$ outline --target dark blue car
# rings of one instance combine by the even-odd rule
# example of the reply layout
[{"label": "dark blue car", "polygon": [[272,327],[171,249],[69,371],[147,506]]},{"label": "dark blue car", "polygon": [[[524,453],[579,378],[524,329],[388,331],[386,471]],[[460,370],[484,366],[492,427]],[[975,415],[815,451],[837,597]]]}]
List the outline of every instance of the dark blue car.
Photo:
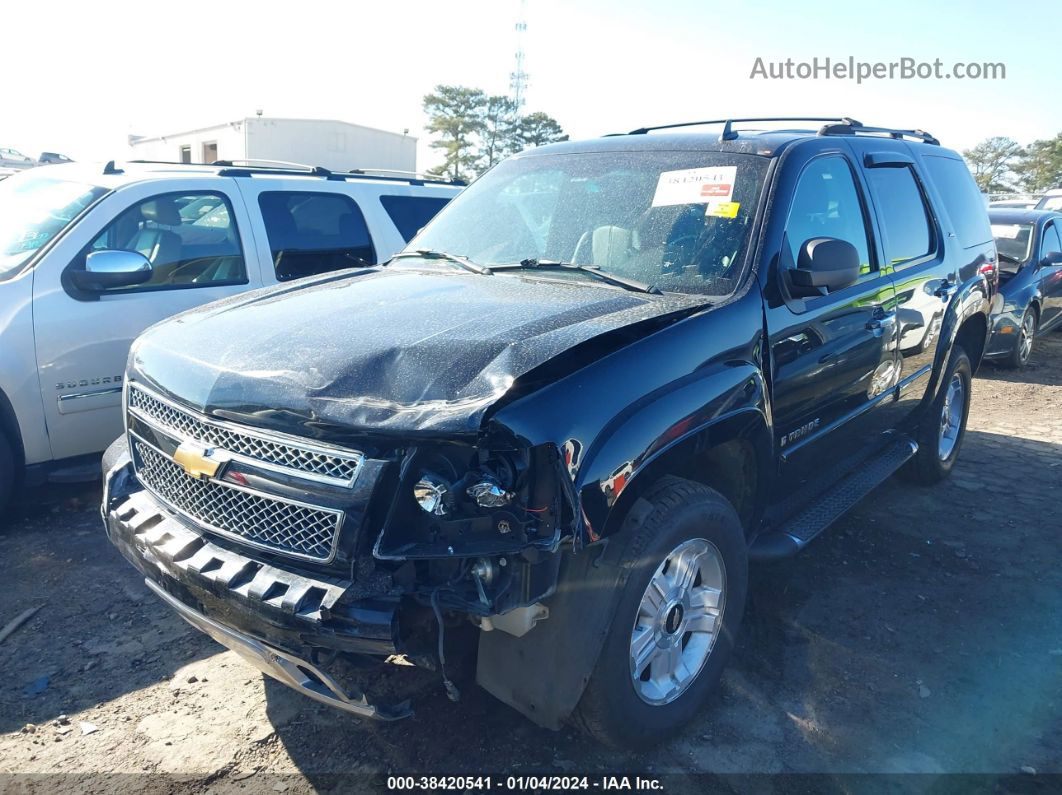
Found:
[{"label": "dark blue car", "polygon": [[1062,213],[1042,210],[999,209],[989,211],[999,258],[1000,289],[993,306],[993,328],[985,356],[1011,368],[1022,368],[1028,362],[1036,335],[1056,326],[1062,319]]}]

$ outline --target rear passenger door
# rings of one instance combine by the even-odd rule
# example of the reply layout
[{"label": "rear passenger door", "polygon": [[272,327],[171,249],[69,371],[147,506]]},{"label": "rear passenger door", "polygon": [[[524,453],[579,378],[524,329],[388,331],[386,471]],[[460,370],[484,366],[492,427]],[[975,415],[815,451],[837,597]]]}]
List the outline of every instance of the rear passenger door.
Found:
[{"label": "rear passenger door", "polygon": [[[832,149],[799,165],[788,158],[786,168],[799,168],[786,221],[765,305],[772,364],[773,396],[772,409],[781,469],[775,501],[781,501],[799,491],[803,497],[813,496],[821,476],[868,448],[888,425],[878,406],[889,399],[895,380],[895,351],[896,329],[892,280],[878,265],[869,210],[850,158],[844,153]],[[835,292],[801,298],[791,297],[786,270],[794,267],[804,242],[821,236],[849,241],[859,253],[862,272],[856,283]],[[791,178],[783,175],[783,185]]]},{"label": "rear passenger door", "polygon": [[932,212],[924,178],[905,144],[875,138],[856,138],[849,141],[862,165],[877,223],[883,255],[882,270],[892,275],[896,292],[895,310],[898,335],[898,366],[897,381],[901,401],[912,400],[910,407],[923,396],[928,385],[948,302],[958,289],[959,273],[947,263],[940,225]]},{"label": "rear passenger door", "polygon": [[377,248],[366,217],[365,207],[351,195],[345,183],[316,178],[260,179],[249,177],[237,180],[250,212],[266,282],[285,282],[313,275],[376,264],[378,260]]}]

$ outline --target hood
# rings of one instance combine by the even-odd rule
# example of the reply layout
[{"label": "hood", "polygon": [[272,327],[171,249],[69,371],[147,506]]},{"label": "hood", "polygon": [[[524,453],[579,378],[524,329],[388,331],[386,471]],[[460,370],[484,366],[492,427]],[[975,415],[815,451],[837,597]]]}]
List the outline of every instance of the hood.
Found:
[{"label": "hood", "polygon": [[303,435],[328,425],[356,432],[469,434],[478,431],[486,411],[506,395],[517,378],[563,352],[602,333],[704,304],[704,296],[657,296],[619,290],[582,280],[550,280],[515,274],[481,275],[449,270],[412,270],[393,266],[251,293],[187,312],[151,328],[133,345],[130,375],[184,403],[214,416],[282,430],[301,425]]}]

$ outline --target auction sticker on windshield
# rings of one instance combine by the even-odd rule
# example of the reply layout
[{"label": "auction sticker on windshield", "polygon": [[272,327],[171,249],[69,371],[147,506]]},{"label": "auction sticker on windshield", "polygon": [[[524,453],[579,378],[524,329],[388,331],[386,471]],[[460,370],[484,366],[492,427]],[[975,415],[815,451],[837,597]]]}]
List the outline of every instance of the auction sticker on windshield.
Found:
[{"label": "auction sticker on windshield", "polygon": [[692,204],[706,204],[729,203],[732,198],[737,166],[717,166],[664,172],[660,175],[652,203],[652,207]]},{"label": "auction sticker on windshield", "polygon": [[1016,239],[1021,231],[1021,225],[1015,224],[1009,225],[991,224],[992,233],[994,238]]}]

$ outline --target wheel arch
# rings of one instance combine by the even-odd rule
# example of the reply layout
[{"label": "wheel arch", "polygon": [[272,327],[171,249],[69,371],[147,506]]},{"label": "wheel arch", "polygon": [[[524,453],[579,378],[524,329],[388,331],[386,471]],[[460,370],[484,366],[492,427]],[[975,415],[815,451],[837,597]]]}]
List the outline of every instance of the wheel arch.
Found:
[{"label": "wheel arch", "polygon": [[10,400],[4,391],[0,388],[0,431],[4,434],[12,448],[15,459],[15,473],[21,472],[25,465],[25,454],[23,440],[16,413]]},{"label": "wheel arch", "polygon": [[1038,325],[1042,316],[1041,301],[1041,296],[1037,294],[1030,300],[1029,307],[1031,309],[1035,312]]},{"label": "wheel arch", "polygon": [[717,420],[678,440],[661,450],[634,472],[623,491],[609,511],[600,535],[607,538],[620,531],[627,514],[640,498],[663,477],[674,476],[700,483],[718,491],[731,502],[738,514],[747,536],[755,525],[764,493],[770,482],[771,432],[764,414],[759,410],[751,407]]},{"label": "wheel arch", "polygon": [[954,343],[962,346],[970,360],[972,370],[976,373],[982,361],[987,343],[988,327],[987,317],[981,312],[973,314],[964,320],[956,332]]}]

